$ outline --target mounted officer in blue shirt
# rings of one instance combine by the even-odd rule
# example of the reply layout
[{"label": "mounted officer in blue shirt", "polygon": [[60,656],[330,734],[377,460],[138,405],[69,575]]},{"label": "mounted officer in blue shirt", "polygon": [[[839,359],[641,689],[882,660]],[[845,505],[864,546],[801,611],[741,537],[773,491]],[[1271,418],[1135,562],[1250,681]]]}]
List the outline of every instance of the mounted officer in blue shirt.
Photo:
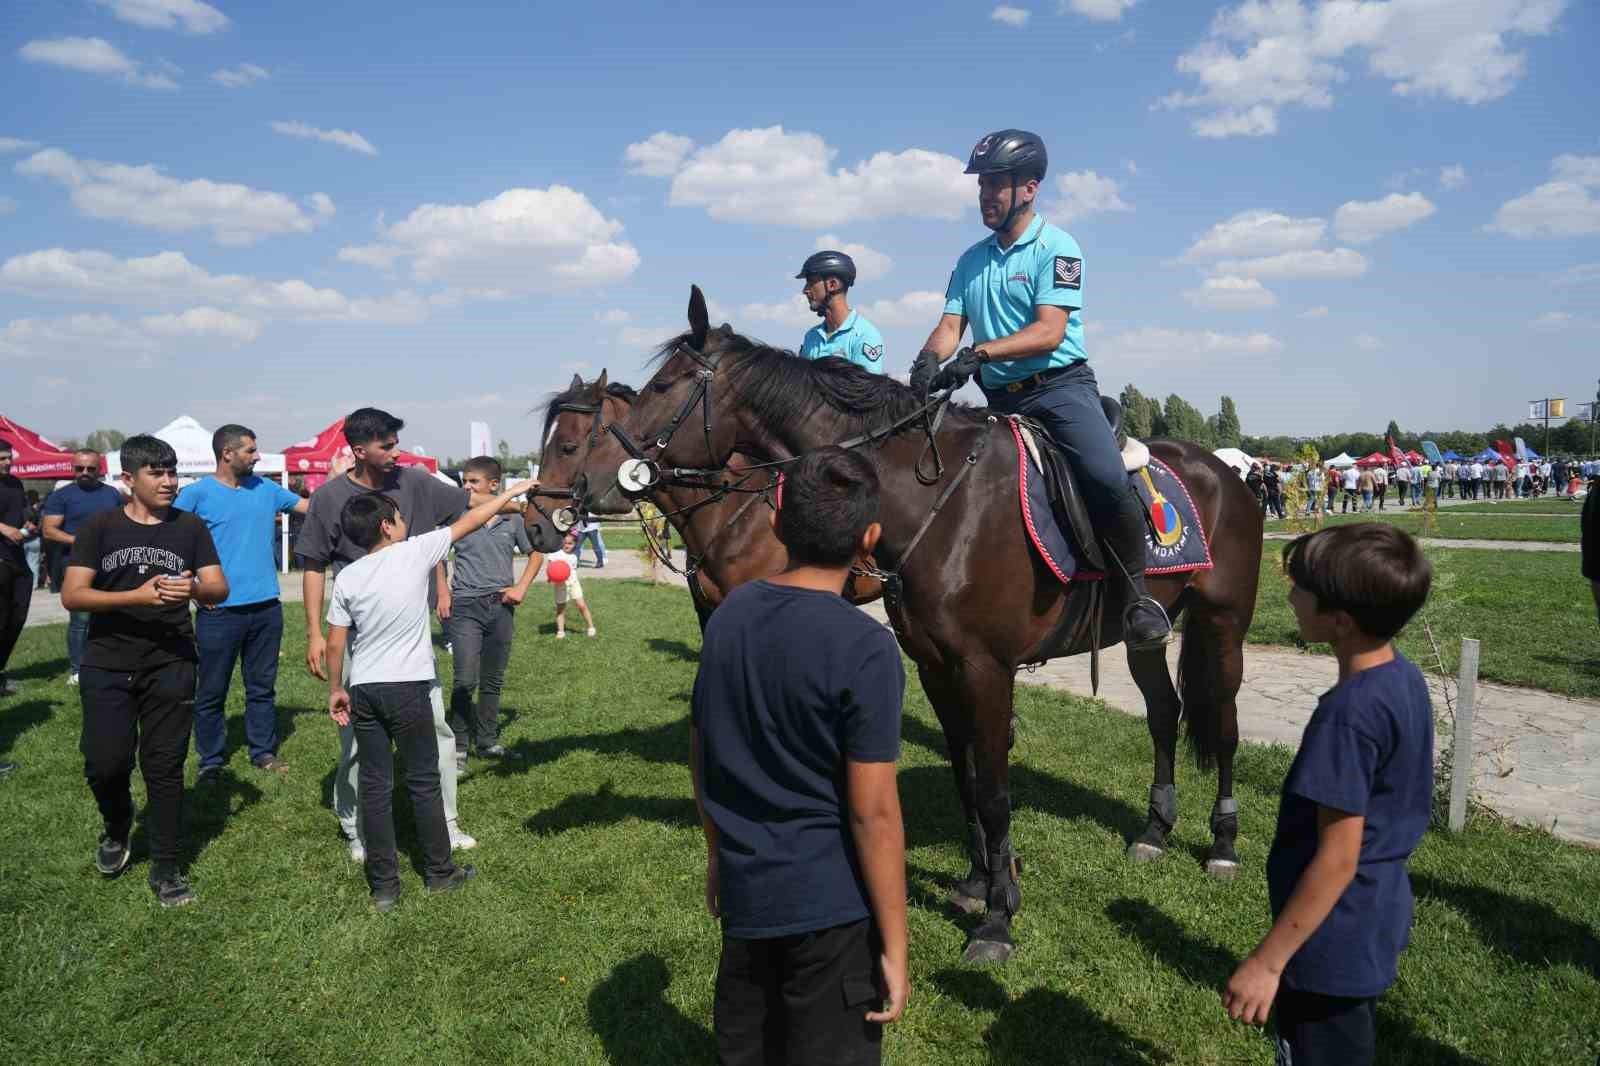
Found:
[{"label": "mounted officer in blue shirt", "polygon": [[[976,373],[991,409],[1004,414],[1022,414],[1042,424],[1069,457],[1098,535],[1133,590],[1123,619],[1125,640],[1131,651],[1161,646],[1172,630],[1163,608],[1147,592],[1143,575],[1145,519],[1100,401],[1096,378],[1087,361],[1082,324],[1083,256],[1075,239],[1035,214],[1033,205],[1048,165],[1045,145],[1035,133],[1009,128],[983,137],[974,148],[965,173],[979,175],[979,206],[983,222],[994,234],[963,253],[950,279],[943,316],[912,366],[911,386],[919,391],[960,387]],[[969,324],[973,332],[973,347],[957,348]]]},{"label": "mounted officer in blue shirt", "polygon": [[812,311],[823,317],[823,321],[806,333],[799,351],[802,357],[813,359],[834,356],[846,359],[872,372],[882,373],[884,345],[880,333],[871,322],[848,306],[847,292],[856,280],[856,269],[852,259],[842,252],[824,249],[808,257],[796,277],[804,280],[803,293]]}]

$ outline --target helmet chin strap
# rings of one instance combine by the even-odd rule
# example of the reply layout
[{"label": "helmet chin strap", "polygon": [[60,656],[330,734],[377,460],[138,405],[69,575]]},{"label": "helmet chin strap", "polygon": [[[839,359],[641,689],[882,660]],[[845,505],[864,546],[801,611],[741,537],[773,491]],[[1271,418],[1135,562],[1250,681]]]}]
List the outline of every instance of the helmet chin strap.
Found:
[{"label": "helmet chin strap", "polygon": [[1002,233],[1008,229],[1020,206],[1017,197],[1018,182],[1016,171],[1010,171],[1012,205],[1004,217],[994,228],[995,233]]}]

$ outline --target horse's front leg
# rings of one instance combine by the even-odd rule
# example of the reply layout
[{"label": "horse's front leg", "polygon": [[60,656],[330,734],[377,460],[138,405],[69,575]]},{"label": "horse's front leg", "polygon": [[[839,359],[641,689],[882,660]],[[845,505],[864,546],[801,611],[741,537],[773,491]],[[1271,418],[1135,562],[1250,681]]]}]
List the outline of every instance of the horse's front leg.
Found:
[{"label": "horse's front leg", "polygon": [[975,771],[976,806],[983,837],[987,914],[972,934],[962,957],[965,962],[1005,962],[1016,948],[1010,932],[1011,919],[1021,909],[1020,863],[1010,844],[1009,757],[1013,708],[1013,673],[1008,666],[990,659],[969,662],[962,681],[962,696],[976,726],[970,751]]}]

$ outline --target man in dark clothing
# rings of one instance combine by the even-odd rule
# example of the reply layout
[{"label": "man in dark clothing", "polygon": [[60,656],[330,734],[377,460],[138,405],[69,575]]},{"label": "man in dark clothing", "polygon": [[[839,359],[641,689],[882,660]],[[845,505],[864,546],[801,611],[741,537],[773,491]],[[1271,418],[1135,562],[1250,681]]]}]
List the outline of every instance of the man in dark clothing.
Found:
[{"label": "man in dark clothing", "polygon": [[1587,496],[1581,520],[1582,573],[1590,582],[1598,614],[1600,614],[1600,478],[1589,482]]},{"label": "man in dark clothing", "polygon": [[[6,665],[24,626],[29,612],[33,582],[23,545],[33,531],[29,528],[27,498],[21,482],[10,474],[13,460],[13,448],[9,441],[0,438],[0,697],[15,695],[18,690],[5,676]],[[0,776],[9,771],[0,768]],[[0,762],[0,767],[11,766]]]},{"label": "man in dark clothing", "polygon": [[[101,480],[103,461],[100,453],[91,449],[80,449],[72,455],[74,482],[55,490],[46,499],[42,509],[42,533],[45,540],[56,546],[52,582],[59,593],[63,586],[64,571],[78,531],[96,514],[121,507],[124,502],[122,494]],[[90,623],[88,611],[70,611],[67,635],[69,667],[68,685],[78,685],[80,666],[88,638]]]}]

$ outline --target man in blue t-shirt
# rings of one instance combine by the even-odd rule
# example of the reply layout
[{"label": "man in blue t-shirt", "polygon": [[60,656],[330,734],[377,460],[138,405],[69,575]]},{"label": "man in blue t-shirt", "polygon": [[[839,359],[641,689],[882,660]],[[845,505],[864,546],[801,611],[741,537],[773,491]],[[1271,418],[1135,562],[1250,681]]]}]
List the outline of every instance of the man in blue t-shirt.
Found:
[{"label": "man in blue t-shirt", "polygon": [[227,424],[215,431],[212,444],[217,463],[214,474],[184,487],[178,494],[173,508],[194,513],[206,523],[218,552],[230,592],[222,603],[198,610],[195,626],[199,663],[194,712],[194,745],[200,762],[196,785],[217,784],[226,759],[224,707],[235,663],[239,661],[245,689],[245,729],[251,762],[257,769],[283,771],[288,767],[279,757],[275,715],[275,688],[283,627],[283,618],[273,552],[274,528],[279,513],[305,513],[310,502],[283,486],[253,474],[260,456],[255,433],[243,425]]},{"label": "man in blue t-shirt", "polygon": [[[125,500],[120,492],[102,481],[104,462],[100,453],[92,449],[78,449],[72,456],[74,478],[71,483],[56,489],[46,498],[41,511],[41,534],[46,541],[56,546],[50,581],[59,593],[62,587],[67,561],[79,530],[96,514],[121,507]],[[68,685],[79,684],[79,670],[88,641],[90,613],[86,611],[70,611],[67,638],[69,665]]]},{"label": "man in blue t-shirt", "polygon": [[734,589],[707,624],[692,700],[691,773],[708,846],[706,904],[722,921],[723,941],[715,992],[714,1025],[722,1063],[806,1062],[854,1065],[880,1062],[881,1025],[899,1018],[908,995],[904,834],[895,775],[905,674],[891,633],[841,597],[851,565],[870,556],[879,537],[877,472],[862,455],[832,446],[806,455],[785,476],[772,526],[788,550],[789,566],[781,575]]},{"label": "man in blue t-shirt", "polygon": [[1334,527],[1296,539],[1284,549],[1285,568],[1293,583],[1289,597],[1303,641],[1331,643],[1339,664],[1339,682],[1319,699],[1283,786],[1278,822],[1266,869],[1274,926],[1232,976],[1221,997],[1232,1018],[1261,1025],[1275,1009],[1279,1061],[1301,1066],[1366,1066],[1376,1061],[1376,1000],[1397,978],[1398,958],[1408,943],[1414,902],[1406,866],[1429,823],[1433,784],[1433,719],[1426,683],[1419,669],[1395,651],[1391,640],[1425,602],[1431,583],[1431,566],[1412,537],[1390,524],[1364,523]]},{"label": "man in blue t-shirt", "polygon": [[[977,373],[989,406],[999,413],[1025,415],[1041,423],[1066,454],[1077,477],[1096,533],[1129,586],[1123,617],[1123,638],[1131,651],[1160,649],[1171,634],[1171,624],[1160,604],[1149,595],[1144,578],[1145,522],[1143,507],[1126,474],[1117,443],[1101,405],[1096,376],[1087,361],[1082,320],[1083,255],[1075,239],[1035,214],[1033,205],[1048,166],[1046,148],[1038,134],[1008,128],[983,137],[973,149],[965,173],[977,175],[981,219],[993,235],[969,248],[959,259],[948,283],[943,315],[913,365],[909,383],[917,392],[961,387]],[[969,324],[974,346],[956,351]]]},{"label": "man in blue t-shirt", "polygon": [[856,270],[852,257],[840,251],[824,250],[807,257],[796,277],[805,281],[802,292],[812,311],[824,320],[805,334],[799,352],[802,357],[816,359],[832,356],[842,358],[875,373],[883,373],[884,342],[877,328],[848,304],[848,290],[855,284]]}]

